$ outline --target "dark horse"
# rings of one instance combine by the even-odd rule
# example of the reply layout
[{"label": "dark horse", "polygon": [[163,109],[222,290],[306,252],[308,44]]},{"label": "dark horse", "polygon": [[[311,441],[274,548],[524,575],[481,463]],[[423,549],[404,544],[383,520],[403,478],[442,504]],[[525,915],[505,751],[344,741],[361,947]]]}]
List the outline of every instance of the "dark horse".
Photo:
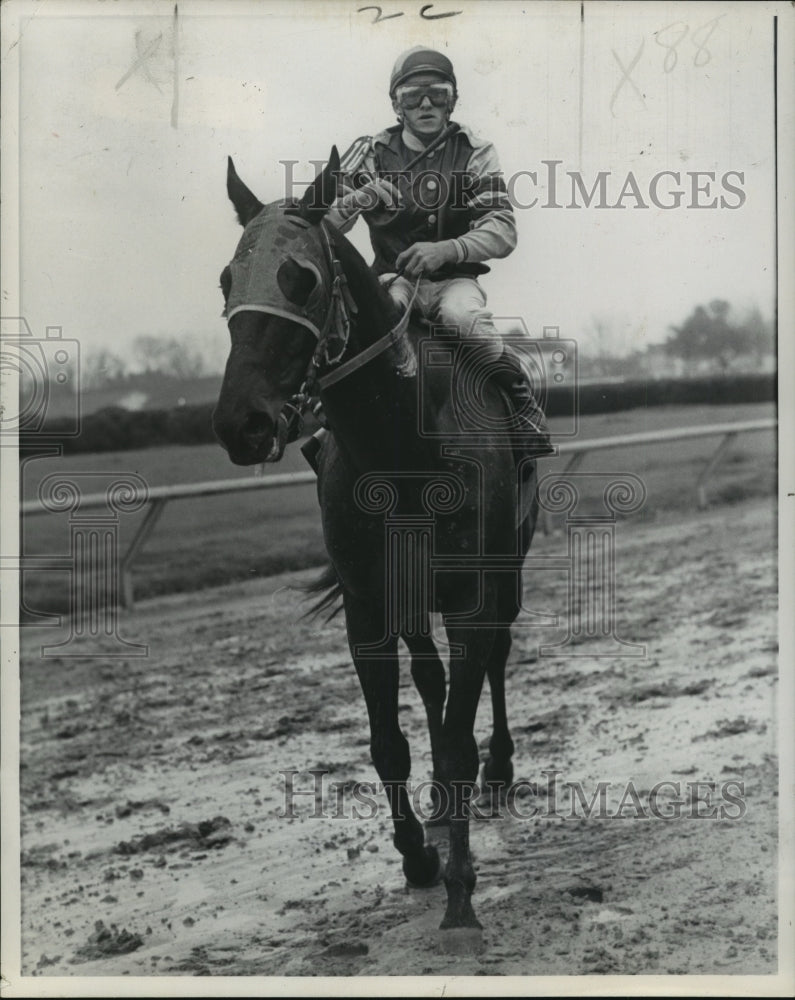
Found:
[{"label": "dark horse", "polygon": [[[477,362],[477,351],[448,331],[432,341],[424,368],[418,342],[359,253],[324,217],[336,194],[339,159],[334,148],[328,165],[299,201],[263,206],[239,179],[230,160],[226,187],[245,231],[233,260],[221,275],[232,345],[213,422],[216,433],[234,463],[248,466],[280,453],[277,430],[279,415],[311,372],[332,431],[319,455],[318,490],[325,541],[344,606],[349,644],[369,715],[372,760],[385,788],[394,821],[394,843],[403,858],[403,871],[411,886],[431,886],[442,876],[437,848],[425,842],[424,828],[412,809],[408,788],[410,752],[398,718],[398,643],[402,637],[411,655],[411,672],[426,709],[431,743],[437,820],[449,824],[449,854],[443,876],[448,894],[442,940],[455,950],[462,939],[477,947],[481,927],[470,903],[476,879],[468,846],[471,799],[478,775],[479,755],[473,729],[484,676],[489,675],[494,723],[482,780],[490,789],[511,784],[513,744],[507,724],[504,677],[511,642],[510,629],[520,610],[521,564],[532,537],[536,515],[534,460],[519,468],[503,430],[508,404]],[[449,650],[449,687],[429,622],[434,611],[442,613]],[[461,433],[466,407],[482,410],[483,426]]]}]

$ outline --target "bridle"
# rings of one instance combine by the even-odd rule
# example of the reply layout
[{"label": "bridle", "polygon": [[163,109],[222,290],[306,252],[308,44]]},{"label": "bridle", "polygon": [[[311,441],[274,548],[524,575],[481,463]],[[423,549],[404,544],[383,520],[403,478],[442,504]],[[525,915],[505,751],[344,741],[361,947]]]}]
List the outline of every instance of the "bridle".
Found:
[{"label": "bridle", "polygon": [[[274,445],[266,461],[274,462],[280,459],[288,442],[301,435],[304,413],[310,408],[322,423],[321,408],[318,392],[341,381],[392,346],[408,327],[412,309],[418,293],[422,272],[418,275],[408,306],[398,322],[381,338],[346,361],[342,360],[348,347],[352,324],[359,312],[341,263],[335,252],[330,227],[324,219],[319,224],[325,260],[331,279],[327,311],[319,330],[316,347],[310,360],[304,380],[298,392],[286,401],[278,419]],[[285,213],[291,221],[307,227],[312,225],[288,208]],[[320,376],[321,368],[332,368]],[[387,285],[391,283],[400,275],[396,274]]]}]

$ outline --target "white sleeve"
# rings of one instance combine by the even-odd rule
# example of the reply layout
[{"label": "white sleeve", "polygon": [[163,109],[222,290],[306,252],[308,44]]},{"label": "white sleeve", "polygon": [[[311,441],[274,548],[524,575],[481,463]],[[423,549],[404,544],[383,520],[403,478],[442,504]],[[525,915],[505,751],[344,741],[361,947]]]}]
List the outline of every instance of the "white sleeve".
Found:
[{"label": "white sleeve", "polygon": [[326,219],[344,233],[350,231],[359,217],[351,194],[360,187],[362,177],[375,177],[377,168],[371,136],[363,136],[356,140],[340,158],[340,172],[338,196],[330,208]]},{"label": "white sleeve", "polygon": [[481,262],[507,257],[517,246],[517,232],[513,208],[510,202],[495,148],[490,142],[474,148],[467,166],[467,173],[476,177],[475,186],[469,191],[471,220],[469,232],[455,239],[459,261]]}]

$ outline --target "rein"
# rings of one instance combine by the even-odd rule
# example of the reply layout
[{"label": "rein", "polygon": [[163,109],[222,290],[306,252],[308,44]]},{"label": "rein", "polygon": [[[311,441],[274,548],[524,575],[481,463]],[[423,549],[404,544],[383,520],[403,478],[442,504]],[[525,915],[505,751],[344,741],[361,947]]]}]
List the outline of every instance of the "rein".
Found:
[{"label": "rein", "polygon": [[[418,293],[422,272],[418,275],[408,306],[398,322],[381,338],[345,362],[341,362],[349,343],[352,318],[358,315],[358,309],[339,259],[335,255],[329,231],[325,222],[321,221],[328,266],[332,277],[329,307],[322,325],[317,345],[309,364],[305,378],[298,392],[285,403],[277,424],[277,433],[273,449],[266,462],[276,462],[282,457],[287,443],[299,437],[303,428],[303,416],[309,407],[322,423],[320,402],[315,400],[315,388],[322,390],[341,381],[389,348],[406,330],[409,324],[412,309]],[[338,367],[322,376],[317,375],[322,363]],[[329,344],[334,340],[339,341],[339,347],[332,351]],[[399,276],[395,275],[390,284]]]},{"label": "rein", "polygon": [[[348,346],[352,317],[358,315],[358,308],[354,300],[341,264],[335,255],[327,225],[321,222],[328,262],[333,277],[330,306],[323,325],[317,347],[307,373],[307,380],[316,381],[320,388],[336,383],[388,348],[393,340],[404,333],[409,323],[412,308],[417,295],[422,274],[418,275],[409,304],[400,320],[380,339],[333,371],[317,380],[316,373],[323,361],[330,365],[339,364]],[[332,326],[336,326],[337,336],[342,343],[338,352],[332,357],[329,352],[328,341]],[[390,285],[400,275],[396,275],[389,281]]]}]

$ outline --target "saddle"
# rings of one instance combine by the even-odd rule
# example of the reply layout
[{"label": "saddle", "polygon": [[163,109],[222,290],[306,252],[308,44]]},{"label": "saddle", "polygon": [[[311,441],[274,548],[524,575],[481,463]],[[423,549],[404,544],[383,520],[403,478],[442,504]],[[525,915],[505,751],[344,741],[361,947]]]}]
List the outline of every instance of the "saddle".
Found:
[{"label": "saddle", "polygon": [[[545,416],[533,392],[529,376],[518,354],[508,344],[504,344],[500,362],[490,376],[504,400],[509,414],[506,432],[513,449],[515,463],[523,478],[535,469],[535,458],[556,453],[551,442]],[[301,448],[303,454],[316,473],[320,450],[328,431],[320,400],[315,399],[312,406],[312,412],[321,424],[321,429],[313,434]],[[281,444],[282,420],[284,416],[284,443],[294,440],[301,435],[303,427],[302,413],[312,401],[301,399],[298,406],[287,405],[279,421],[279,435]],[[419,277],[412,297],[404,314],[391,333],[404,333],[410,324],[420,331],[431,329],[435,325],[416,309],[415,302],[419,286]],[[402,374],[409,374],[404,368]]]}]

